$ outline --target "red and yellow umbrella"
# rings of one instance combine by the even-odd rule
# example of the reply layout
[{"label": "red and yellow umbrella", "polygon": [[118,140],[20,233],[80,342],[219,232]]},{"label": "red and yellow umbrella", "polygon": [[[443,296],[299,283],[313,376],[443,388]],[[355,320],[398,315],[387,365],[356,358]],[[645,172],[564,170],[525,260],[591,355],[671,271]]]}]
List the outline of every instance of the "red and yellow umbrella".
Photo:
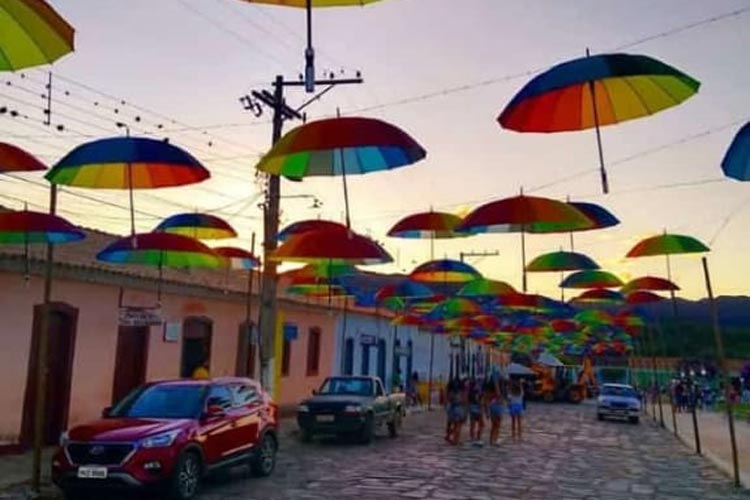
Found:
[{"label": "red and yellow umbrella", "polygon": [[292,262],[366,265],[392,262],[392,258],[378,243],[371,239],[357,234],[345,228],[335,229],[331,229],[305,232],[290,238],[269,255],[272,260]]},{"label": "red and yellow umbrella", "polygon": [[178,234],[202,240],[236,238],[237,234],[233,227],[227,222],[221,218],[212,214],[200,213],[184,213],[174,215],[165,219],[155,228],[154,232],[161,232],[173,234]]},{"label": "red and yellow umbrella", "polygon": [[43,163],[31,154],[24,150],[14,145],[6,143],[0,143],[0,173],[13,173],[31,171],[42,171],[48,169]]}]

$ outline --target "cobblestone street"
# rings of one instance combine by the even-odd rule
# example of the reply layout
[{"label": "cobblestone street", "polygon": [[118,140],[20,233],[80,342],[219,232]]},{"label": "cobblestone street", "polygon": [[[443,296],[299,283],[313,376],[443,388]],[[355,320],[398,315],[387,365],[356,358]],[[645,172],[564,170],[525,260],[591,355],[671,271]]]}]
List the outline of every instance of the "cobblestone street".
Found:
[{"label": "cobblestone street", "polygon": [[[241,467],[233,471],[231,478],[213,479],[206,483],[199,498],[203,500],[306,499],[486,499],[654,499],[665,500],[750,498],[750,491],[733,489],[730,480],[705,460],[693,454],[667,431],[661,430],[647,417],[638,426],[612,421],[596,422],[593,406],[551,405],[531,405],[525,419],[525,435],[522,443],[512,444],[507,434],[509,421],[504,421],[501,446],[477,448],[466,443],[456,449],[443,441],[443,413],[439,412],[410,414],[398,439],[390,439],[382,433],[370,446],[327,440],[304,444],[290,436],[283,441],[275,474],[267,479],[250,479]],[[0,498],[23,498],[12,494],[0,494]]]},{"label": "cobblestone street", "polygon": [[590,406],[532,405],[527,416],[524,442],[511,444],[506,433],[509,422],[504,422],[502,446],[475,448],[467,444],[457,448],[447,446],[442,439],[443,421],[441,412],[411,415],[401,436],[394,441],[382,436],[371,446],[332,442],[318,442],[308,445],[293,441],[285,442],[274,477],[264,480],[235,480],[205,487],[202,499],[335,499],[351,498],[515,499],[690,499],[750,498],[750,492],[734,490],[729,479],[703,459],[692,454],[669,433],[659,429],[646,419],[638,426],[616,422],[597,422]]}]

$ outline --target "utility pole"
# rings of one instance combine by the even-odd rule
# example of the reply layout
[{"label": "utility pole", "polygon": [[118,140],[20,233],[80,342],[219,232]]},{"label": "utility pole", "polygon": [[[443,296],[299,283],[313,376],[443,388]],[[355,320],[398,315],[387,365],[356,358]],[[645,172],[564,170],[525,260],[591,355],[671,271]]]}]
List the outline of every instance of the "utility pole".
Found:
[{"label": "utility pole", "polygon": [[[276,175],[268,175],[268,179],[263,206],[264,216],[264,228],[263,245],[264,255],[261,282],[261,296],[259,312],[259,352],[261,364],[260,377],[261,384],[268,390],[272,390],[274,362],[276,353],[274,352],[277,311],[277,263],[268,257],[277,247],[277,236],[279,231],[280,195],[280,177]],[[304,80],[285,80],[282,75],[277,75],[273,83],[273,92],[266,90],[253,90],[250,96],[246,95],[239,99],[245,109],[251,111],[258,117],[263,114],[263,104],[272,111],[272,144],[276,144],[282,136],[284,121],[296,119],[305,121],[305,117],[301,112],[308,106],[318,100],[336,86],[340,85],[364,83],[358,71],[355,78],[338,79],[333,78],[317,80],[313,83],[326,87],[320,92],[295,109],[286,104],[284,93],[286,87],[309,87],[309,83]]]},{"label": "utility pole", "polygon": [[472,257],[494,257],[500,255],[499,251],[489,252],[485,251],[481,252],[476,252],[473,251],[469,252],[460,252],[460,261],[463,262],[465,261],[465,258]]}]

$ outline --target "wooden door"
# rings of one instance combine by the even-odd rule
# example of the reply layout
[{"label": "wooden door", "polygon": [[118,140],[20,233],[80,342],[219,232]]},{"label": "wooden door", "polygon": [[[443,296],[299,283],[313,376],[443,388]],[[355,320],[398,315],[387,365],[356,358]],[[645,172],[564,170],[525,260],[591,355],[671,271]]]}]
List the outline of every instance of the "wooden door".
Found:
[{"label": "wooden door", "polygon": [[[48,330],[47,375],[46,379],[45,406],[44,443],[50,445],[57,443],[61,434],[67,427],[69,410],[78,310],[64,304],[52,303],[50,307]],[[36,354],[39,343],[39,335],[42,323],[43,306],[37,305],[34,309],[31,352],[28,371],[22,425],[21,440],[24,445],[30,445],[33,439],[34,419],[36,412],[36,399],[37,365]]]},{"label": "wooden door", "polygon": [[145,383],[148,351],[149,333],[149,327],[139,327],[119,326],[112,397],[112,404],[117,403],[134,389]]}]

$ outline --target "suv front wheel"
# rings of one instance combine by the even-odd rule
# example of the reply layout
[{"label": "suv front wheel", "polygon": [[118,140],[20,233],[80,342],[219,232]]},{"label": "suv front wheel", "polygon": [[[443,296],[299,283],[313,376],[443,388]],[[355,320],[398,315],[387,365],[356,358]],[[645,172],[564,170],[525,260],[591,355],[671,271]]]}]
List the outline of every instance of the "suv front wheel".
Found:
[{"label": "suv front wheel", "polygon": [[251,462],[251,468],[254,475],[260,477],[266,477],[271,475],[275,467],[276,460],[277,444],[276,440],[272,434],[265,433],[262,438],[259,446]]},{"label": "suv front wheel", "polygon": [[175,500],[188,500],[193,498],[196,494],[200,486],[202,473],[202,466],[200,458],[195,452],[185,452],[179,458],[175,468],[171,483],[170,494],[171,498]]}]

